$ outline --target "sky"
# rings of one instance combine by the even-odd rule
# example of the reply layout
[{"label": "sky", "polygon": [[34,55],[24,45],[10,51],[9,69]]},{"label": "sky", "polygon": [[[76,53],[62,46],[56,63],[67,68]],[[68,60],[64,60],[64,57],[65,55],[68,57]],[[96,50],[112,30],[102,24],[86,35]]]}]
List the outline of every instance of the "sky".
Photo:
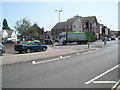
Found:
[{"label": "sky", "polygon": [[9,27],[13,29],[15,29],[14,28],[16,21],[18,21],[24,18],[25,18],[31,22],[31,24],[37,23],[40,28],[44,27],[45,31],[48,31],[52,29],[55,24],[59,21],[58,12],[55,12],[55,10],[62,10],[62,12],[60,12],[60,22],[67,21],[67,19],[71,18],[77,15],[84,17],[89,16],[96,16],[97,19],[99,23],[103,24],[109,28],[113,30],[118,30],[118,3],[117,1],[103,2],[105,1],[97,2],[94,1],[90,2],[79,1],[81,2],[74,1],[70,2],[71,1],[59,2],[61,1],[56,2],[50,1],[52,2],[45,1],[47,2],[39,1],[34,1],[30,2],[28,1],[24,2],[18,1],[19,2],[12,1],[10,2],[6,1],[2,1],[2,3],[0,3],[0,10],[2,18],[0,16],[0,24],[1,24],[0,28],[2,28],[2,22],[4,18],[7,19]]}]

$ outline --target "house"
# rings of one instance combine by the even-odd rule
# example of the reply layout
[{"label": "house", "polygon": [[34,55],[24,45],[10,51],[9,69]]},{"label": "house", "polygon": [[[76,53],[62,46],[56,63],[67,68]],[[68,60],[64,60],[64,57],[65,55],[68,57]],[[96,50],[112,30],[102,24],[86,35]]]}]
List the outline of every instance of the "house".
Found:
[{"label": "house", "polygon": [[[51,30],[51,35],[55,38],[53,39],[58,39],[59,34],[62,32],[89,32],[87,31],[94,32],[95,33],[97,38],[99,38],[100,29],[99,25],[95,16],[84,17],[80,16],[78,16],[78,15],[74,17],[67,20],[68,21],[62,22],[58,22]],[[86,29],[86,21],[89,21],[89,30]]]},{"label": "house", "polygon": [[33,29],[31,30],[35,30],[28,33],[28,38],[26,39],[32,39],[41,40],[45,37],[43,37],[44,33],[44,28],[40,28],[36,23],[31,27]]},{"label": "house", "polygon": [[13,30],[4,30],[4,29],[0,31],[1,36],[3,41],[12,40],[13,41],[17,41],[17,35],[15,31]]},{"label": "house", "polygon": [[[99,39],[100,35],[99,37],[100,33],[100,27],[98,21],[97,23],[97,19],[96,16],[89,16],[87,17],[83,17],[84,19],[84,21],[89,21],[89,30],[90,32],[94,32],[96,36],[97,39]],[[84,29],[84,33],[85,31],[87,29]],[[85,23],[84,24],[85,26]]]},{"label": "house", "polygon": [[111,36],[116,35],[116,36],[120,36],[120,31],[111,30],[110,33]]}]

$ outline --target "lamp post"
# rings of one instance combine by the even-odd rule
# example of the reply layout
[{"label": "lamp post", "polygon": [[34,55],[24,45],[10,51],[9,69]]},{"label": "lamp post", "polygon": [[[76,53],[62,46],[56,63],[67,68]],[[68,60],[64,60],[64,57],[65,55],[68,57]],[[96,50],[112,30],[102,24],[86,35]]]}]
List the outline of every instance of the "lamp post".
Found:
[{"label": "lamp post", "polygon": [[60,21],[60,12],[62,12],[62,10],[55,10],[55,12],[58,12],[59,18],[59,23]]},{"label": "lamp post", "polygon": [[[60,12],[62,12],[62,10],[55,10],[55,12],[58,12],[59,20],[60,23]],[[57,36],[54,38],[58,38],[58,34]]]},{"label": "lamp post", "polygon": [[90,37],[89,32],[89,20],[84,21],[86,22],[86,27],[88,34],[88,50],[90,47],[90,41],[89,43],[90,39],[89,41]]}]

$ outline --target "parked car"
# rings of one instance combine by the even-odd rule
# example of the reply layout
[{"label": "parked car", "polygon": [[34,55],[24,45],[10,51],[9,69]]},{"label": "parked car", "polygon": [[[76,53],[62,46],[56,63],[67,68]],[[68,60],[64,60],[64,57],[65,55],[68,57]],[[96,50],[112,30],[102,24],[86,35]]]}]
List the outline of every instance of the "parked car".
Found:
[{"label": "parked car", "polygon": [[110,41],[110,38],[106,37],[105,37],[101,40],[103,41],[107,40],[105,41]]},{"label": "parked car", "polygon": [[2,44],[1,42],[0,44],[0,56],[2,56],[5,51],[5,49],[3,45]]},{"label": "parked car", "polygon": [[111,40],[116,40],[116,35],[112,35],[114,36],[111,36]]},{"label": "parked car", "polygon": [[47,50],[47,46],[46,45],[42,45],[40,42],[36,41],[24,41],[22,42],[21,42],[18,44],[14,46],[14,50],[20,52],[18,53],[22,53],[24,51],[28,53],[29,53],[33,51],[46,51]]},{"label": "parked car", "polygon": [[118,40],[120,40],[120,36],[118,36]]},{"label": "parked car", "polygon": [[111,40],[115,40],[115,38],[111,38]]}]

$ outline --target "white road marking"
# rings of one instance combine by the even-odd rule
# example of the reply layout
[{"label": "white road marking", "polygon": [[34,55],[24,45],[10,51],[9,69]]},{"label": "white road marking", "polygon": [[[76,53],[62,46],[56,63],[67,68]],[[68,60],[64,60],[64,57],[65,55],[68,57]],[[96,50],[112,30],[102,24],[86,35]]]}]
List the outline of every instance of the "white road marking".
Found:
[{"label": "white road marking", "polygon": [[87,54],[89,52],[83,52],[85,53],[81,53],[83,54]]},{"label": "white road marking", "polygon": [[79,54],[81,53],[76,53]]},{"label": "white road marking", "polygon": [[109,84],[116,83],[116,81],[93,81],[93,83],[98,84]]},{"label": "white road marking", "polygon": [[61,55],[60,58],[63,58]]},{"label": "white road marking", "polygon": [[67,57],[63,57],[63,59],[71,57],[72,56],[65,56]]},{"label": "white road marking", "polygon": [[39,64],[49,62],[56,61],[60,59],[61,58],[55,58],[55,59],[44,61],[39,62],[33,61],[32,60],[32,64]]},{"label": "white road marking", "polygon": [[57,58],[45,61],[38,62],[34,61],[32,61],[32,64],[39,64],[49,62],[56,61],[62,59],[68,58],[72,56],[65,56],[67,57],[60,56],[60,58]]},{"label": "white road marking", "polygon": [[89,51],[89,53],[94,52],[96,51]]},{"label": "white road marking", "polygon": [[101,77],[115,69],[119,67],[119,65],[116,65],[116,66],[110,69],[96,77],[92,79],[85,83],[85,84],[89,84],[96,80],[97,79]]}]

